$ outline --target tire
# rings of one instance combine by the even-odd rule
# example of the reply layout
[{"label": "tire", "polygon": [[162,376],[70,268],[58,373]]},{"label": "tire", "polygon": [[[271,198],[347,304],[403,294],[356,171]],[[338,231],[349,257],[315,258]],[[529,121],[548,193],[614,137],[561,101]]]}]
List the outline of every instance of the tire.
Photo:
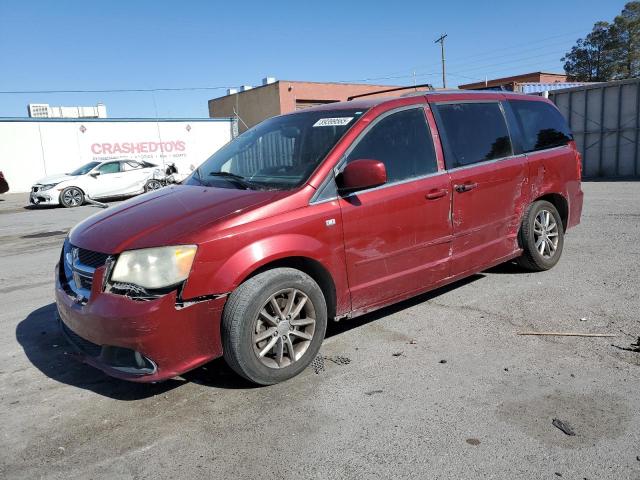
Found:
[{"label": "tire", "polygon": [[71,208],[80,206],[84,204],[85,199],[83,191],[77,187],[68,187],[60,192],[60,196],[59,198],[60,204],[66,208]]},{"label": "tire", "polygon": [[[547,201],[536,201],[529,207],[524,216],[519,234],[519,240],[524,252],[516,261],[521,267],[531,271],[543,271],[551,269],[559,260],[562,253],[564,241],[564,229],[561,217],[554,205]],[[546,217],[548,225],[544,225]]]},{"label": "tire", "polygon": [[[224,358],[234,371],[250,381],[260,385],[269,385],[281,382],[296,376],[308,366],[318,353],[325,335],[327,323],[327,311],[325,298],[317,283],[305,273],[291,268],[276,268],[259,274],[247,280],[231,293],[224,309],[221,328]],[[277,321],[273,300],[283,315],[281,320]],[[296,316],[290,322],[286,317],[288,305],[292,305],[288,311]],[[287,303],[292,294],[293,302]]]},{"label": "tire", "polygon": [[157,190],[163,187],[162,183],[159,180],[153,179],[147,181],[144,187],[144,191],[146,192],[153,191]]}]

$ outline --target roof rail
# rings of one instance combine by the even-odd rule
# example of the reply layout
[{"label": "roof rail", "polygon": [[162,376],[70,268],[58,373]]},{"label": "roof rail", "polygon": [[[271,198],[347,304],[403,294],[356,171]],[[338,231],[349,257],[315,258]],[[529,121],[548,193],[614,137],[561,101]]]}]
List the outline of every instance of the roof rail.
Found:
[{"label": "roof rail", "polygon": [[426,83],[428,84],[422,84],[410,86],[400,87],[382,90],[361,94],[350,96],[347,98],[347,102],[357,98],[373,95],[385,93],[402,90],[415,88],[426,87],[430,90],[434,90],[433,85]]}]

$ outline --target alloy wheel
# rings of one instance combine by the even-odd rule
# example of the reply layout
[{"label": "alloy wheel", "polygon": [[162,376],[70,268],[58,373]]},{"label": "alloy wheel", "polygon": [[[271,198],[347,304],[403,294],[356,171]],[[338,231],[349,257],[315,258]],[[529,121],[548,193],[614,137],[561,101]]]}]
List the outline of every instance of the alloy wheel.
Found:
[{"label": "alloy wheel", "polygon": [[310,346],[315,331],[316,319],[315,309],[309,297],[299,289],[291,288],[279,291],[270,296],[257,315],[252,332],[252,341],[254,352],[262,364],[271,368],[281,368],[289,366],[301,358]]},{"label": "alloy wheel", "polygon": [[559,233],[558,229],[558,225],[553,215],[547,210],[543,209],[538,212],[535,218],[533,231],[535,247],[540,255],[545,258],[550,258],[554,256],[558,246],[558,237]]},{"label": "alloy wheel", "polygon": [[153,191],[162,188],[162,184],[159,181],[155,180],[149,180],[151,181],[147,182],[146,187],[147,191]]},{"label": "alloy wheel", "polygon": [[74,207],[81,205],[83,195],[81,191],[76,188],[72,187],[67,189],[63,193],[63,202],[67,205]]}]

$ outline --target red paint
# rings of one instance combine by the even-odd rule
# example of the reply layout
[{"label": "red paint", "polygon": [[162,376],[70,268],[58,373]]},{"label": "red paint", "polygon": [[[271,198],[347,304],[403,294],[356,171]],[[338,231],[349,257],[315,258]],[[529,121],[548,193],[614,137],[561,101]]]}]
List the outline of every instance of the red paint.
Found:
[{"label": "red paint", "polygon": [[369,188],[383,185],[387,180],[387,175],[385,165],[381,162],[377,160],[363,159],[359,159],[351,162],[346,166],[338,179],[339,186],[345,190],[352,190]]},{"label": "red paint", "polygon": [[[440,286],[520,255],[517,234],[525,208],[539,197],[555,193],[568,203],[568,228],[579,223],[582,205],[578,154],[572,141],[567,146],[446,171],[444,153],[429,102],[475,100],[503,100],[508,97],[500,93],[446,92],[399,98],[365,100],[322,106],[317,109],[354,108],[369,109],[332,150],[303,187],[289,191],[268,191],[207,188],[194,186],[173,186],[142,196],[92,216],[74,228],[69,236],[73,246],[116,255],[125,250],[176,244],[198,244],[198,250],[192,269],[181,293],[183,300],[231,292],[255,271],[273,262],[294,258],[310,260],[327,273],[336,291],[333,310],[338,317],[355,316]],[[95,360],[86,360],[113,375],[138,381],[154,381],[174,376],[221,355],[220,320],[225,299],[207,300],[178,310],[175,292],[150,302],[139,302],[101,291],[103,267],[95,272],[91,298],[85,306],[76,305],[57,284],[56,298],[62,319],[75,332],[94,343],[126,347],[140,351],[159,365],[156,375],[135,378],[115,371]],[[339,198],[312,204],[311,199],[360,133],[379,115],[395,108],[423,104],[434,142],[439,171],[432,176],[353,193],[342,193]],[[376,161],[364,160],[346,170],[347,181],[375,184],[384,173]],[[508,98],[548,101],[538,97],[515,95]]]}]

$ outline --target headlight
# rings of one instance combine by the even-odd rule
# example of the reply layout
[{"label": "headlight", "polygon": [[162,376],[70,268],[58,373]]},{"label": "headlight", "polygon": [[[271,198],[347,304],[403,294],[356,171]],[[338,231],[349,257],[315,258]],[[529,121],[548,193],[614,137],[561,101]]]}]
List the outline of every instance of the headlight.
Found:
[{"label": "headlight", "polygon": [[152,248],[126,251],[120,254],[111,276],[111,281],[116,282],[130,283],[149,289],[163,288],[175,285],[187,279],[198,247],[194,245],[181,245],[177,246]]},{"label": "headlight", "polygon": [[40,190],[43,191],[49,190],[59,184],[57,183],[54,183],[50,184],[42,185]]}]

